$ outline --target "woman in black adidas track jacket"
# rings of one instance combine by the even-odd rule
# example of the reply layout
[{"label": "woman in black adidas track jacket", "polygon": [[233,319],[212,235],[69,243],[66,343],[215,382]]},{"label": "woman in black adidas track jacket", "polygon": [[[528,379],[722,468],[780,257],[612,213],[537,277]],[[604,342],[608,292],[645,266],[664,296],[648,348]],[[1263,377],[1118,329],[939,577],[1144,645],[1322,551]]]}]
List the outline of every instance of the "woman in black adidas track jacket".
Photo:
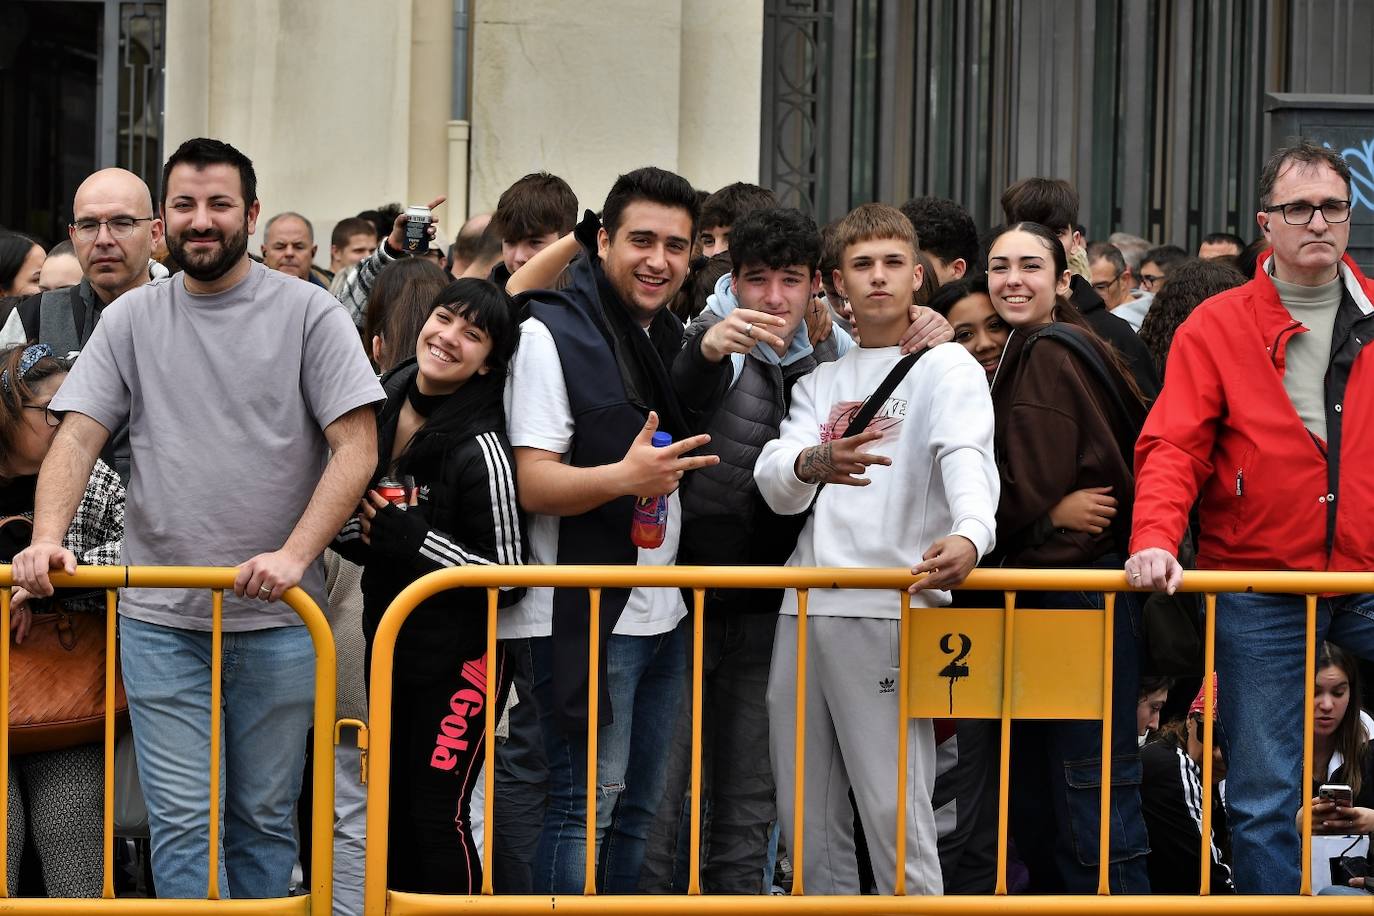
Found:
[{"label": "woman in black adidas track jacket", "polygon": [[[517,337],[513,308],[504,291],[486,281],[465,278],[441,291],[415,344],[415,355],[382,378],[388,399],[378,416],[379,459],[376,473],[356,517],[345,526],[334,546],[345,558],[363,566],[364,626],[370,663],[377,626],[392,600],[409,584],[430,571],[452,567],[522,563],[524,541],[502,399],[505,375]],[[392,697],[391,827],[389,831],[388,886],[407,891],[466,895],[480,892],[481,868],[469,825],[469,803],[483,759],[486,715],[499,716],[510,680],[501,655],[487,658],[487,601],[484,587],[444,591],[424,601],[404,623],[396,644]],[[489,672],[497,678],[497,709],[486,709],[486,682]],[[404,494],[378,494],[383,478],[402,483]],[[515,593],[503,590],[501,605],[512,603]]]}]

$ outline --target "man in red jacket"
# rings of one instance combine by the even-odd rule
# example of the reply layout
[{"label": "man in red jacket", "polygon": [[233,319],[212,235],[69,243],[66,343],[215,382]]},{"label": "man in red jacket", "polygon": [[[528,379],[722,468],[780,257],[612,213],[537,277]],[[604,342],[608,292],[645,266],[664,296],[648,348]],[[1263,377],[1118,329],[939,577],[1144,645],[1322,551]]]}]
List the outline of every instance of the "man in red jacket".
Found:
[{"label": "man in red jacket", "polygon": [[[1183,575],[1175,554],[1194,501],[1201,498],[1198,567],[1215,569],[1374,570],[1374,479],[1367,470],[1374,458],[1374,356],[1362,357],[1363,345],[1374,336],[1374,286],[1347,256],[1352,183],[1348,166],[1335,151],[1305,143],[1275,153],[1261,174],[1258,224],[1271,248],[1249,283],[1206,300],[1180,328],[1172,344],[1164,387],[1139,438],[1131,556],[1125,567],[1132,585],[1173,592]],[[1293,816],[1300,806],[1304,686],[1305,604],[1301,595],[1228,594],[1217,597],[1217,671],[1234,699],[1221,710],[1229,767],[1227,798],[1233,832],[1235,884],[1240,893],[1297,893],[1300,880],[1300,843]],[[1320,599],[1317,640],[1328,638],[1367,658],[1374,657],[1374,594]]]}]

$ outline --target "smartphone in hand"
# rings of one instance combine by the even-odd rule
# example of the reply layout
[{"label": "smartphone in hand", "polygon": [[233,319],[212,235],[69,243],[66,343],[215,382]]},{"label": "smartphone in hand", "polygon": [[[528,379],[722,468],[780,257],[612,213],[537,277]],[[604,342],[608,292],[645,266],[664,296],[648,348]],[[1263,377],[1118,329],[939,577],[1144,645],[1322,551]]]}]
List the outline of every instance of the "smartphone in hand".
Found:
[{"label": "smartphone in hand", "polygon": [[1322,784],[1318,790],[1318,798],[1332,802],[1338,806],[1348,808],[1353,806],[1353,798],[1350,785],[1341,784]]}]

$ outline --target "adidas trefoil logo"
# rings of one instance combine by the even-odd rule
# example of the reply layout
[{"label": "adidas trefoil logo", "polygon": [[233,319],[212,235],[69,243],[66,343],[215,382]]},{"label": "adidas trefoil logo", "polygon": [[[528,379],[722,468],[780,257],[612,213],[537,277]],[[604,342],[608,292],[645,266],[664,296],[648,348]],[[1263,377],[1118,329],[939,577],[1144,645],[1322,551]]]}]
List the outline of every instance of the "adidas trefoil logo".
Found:
[{"label": "adidas trefoil logo", "polygon": [[885,678],[879,681],[879,694],[889,694],[894,692],[894,681],[890,678]]}]

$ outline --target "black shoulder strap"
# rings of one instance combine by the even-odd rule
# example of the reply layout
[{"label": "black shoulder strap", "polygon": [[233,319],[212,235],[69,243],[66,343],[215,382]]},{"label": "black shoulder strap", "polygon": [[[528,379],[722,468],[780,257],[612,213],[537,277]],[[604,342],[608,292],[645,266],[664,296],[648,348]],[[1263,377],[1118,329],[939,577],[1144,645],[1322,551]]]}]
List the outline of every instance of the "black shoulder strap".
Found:
[{"label": "black shoulder strap", "polygon": [[[908,373],[913,365],[928,350],[924,349],[904,357],[895,364],[876,389],[866,398],[845,429],[844,438],[856,435],[864,430],[874,418],[883,404]],[[815,509],[820,493],[825,487],[825,482],[821,482],[817,487],[807,508],[796,515],[779,517],[774,542],[778,546],[785,546],[784,557],[791,554],[807,520]]]},{"label": "black shoulder strap", "polygon": [[84,347],[84,343],[88,338],[86,331],[86,318],[87,306],[80,293],[80,283],[69,288],[69,299],[72,312],[74,326],[77,334],[78,348]]},{"label": "black shoulder strap", "polygon": [[876,415],[878,411],[909,371],[917,359],[927,351],[925,349],[907,355],[895,364],[880,384],[862,404],[849,423],[844,433],[844,439],[863,432]]},{"label": "black shoulder strap", "polygon": [[[1047,338],[1057,341],[1073,352],[1092,372],[1100,383],[1100,389],[1118,412],[1137,433],[1143,422],[1143,405],[1132,408],[1122,394],[1118,374],[1110,368],[1099,350],[1077,328],[1057,322],[1045,326],[1031,333],[1024,346],[1028,347],[1038,339]],[[1123,454],[1129,459],[1133,457],[1135,443],[1133,438],[1128,442],[1118,442]]]},{"label": "black shoulder strap", "polygon": [[[878,386],[865,400],[850,421],[845,430],[842,438],[848,438],[862,433],[872,421],[881,407],[908,373],[914,364],[929,348],[906,355],[896,363]],[[804,520],[814,508],[816,500],[826,483],[821,482],[817,488],[810,507],[800,517]]]}]

